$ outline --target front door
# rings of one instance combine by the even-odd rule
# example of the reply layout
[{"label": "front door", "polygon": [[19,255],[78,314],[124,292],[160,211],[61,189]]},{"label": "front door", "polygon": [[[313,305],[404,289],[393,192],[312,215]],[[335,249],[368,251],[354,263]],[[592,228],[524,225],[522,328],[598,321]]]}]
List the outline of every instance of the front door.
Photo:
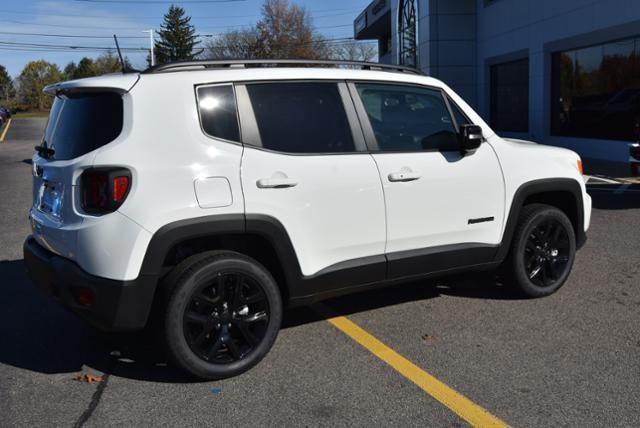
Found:
[{"label": "front door", "polygon": [[[351,87],[361,110],[376,145],[373,156],[379,169],[384,190],[387,218],[387,237],[386,252],[389,262],[389,277],[393,278],[444,270],[463,265],[480,264],[491,260],[500,241],[504,207],[504,184],[499,162],[491,146],[485,142],[472,154],[462,155],[458,149],[456,120],[452,117],[443,92],[439,89],[421,86],[369,83],[354,83]],[[456,117],[465,116],[456,111]]]}]

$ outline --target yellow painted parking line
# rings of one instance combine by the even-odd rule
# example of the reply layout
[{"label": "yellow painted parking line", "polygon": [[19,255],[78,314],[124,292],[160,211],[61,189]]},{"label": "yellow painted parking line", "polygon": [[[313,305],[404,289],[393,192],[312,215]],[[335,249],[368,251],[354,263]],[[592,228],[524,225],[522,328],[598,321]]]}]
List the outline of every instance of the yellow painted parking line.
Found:
[{"label": "yellow painted parking line", "polygon": [[2,143],[3,142],[7,132],[11,123],[12,119],[9,119],[6,124],[4,130],[3,130],[1,135],[0,136],[0,143]]},{"label": "yellow painted parking line", "polygon": [[443,404],[472,426],[483,427],[508,427],[509,425],[431,375],[383,343],[375,337],[344,316],[336,316],[326,305],[317,305],[316,308],[326,317],[328,322],[365,348],[377,357],[389,365],[406,378],[415,384],[436,400]]}]

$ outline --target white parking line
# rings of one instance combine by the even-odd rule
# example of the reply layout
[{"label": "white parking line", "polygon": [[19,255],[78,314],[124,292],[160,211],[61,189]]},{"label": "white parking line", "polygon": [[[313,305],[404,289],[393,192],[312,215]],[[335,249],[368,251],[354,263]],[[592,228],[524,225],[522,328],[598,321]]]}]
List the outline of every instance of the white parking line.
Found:
[{"label": "white parking line", "polygon": [[614,180],[601,177],[587,176],[585,176],[586,180],[585,182],[588,183],[594,184],[600,182],[610,184],[618,184],[619,182]]}]

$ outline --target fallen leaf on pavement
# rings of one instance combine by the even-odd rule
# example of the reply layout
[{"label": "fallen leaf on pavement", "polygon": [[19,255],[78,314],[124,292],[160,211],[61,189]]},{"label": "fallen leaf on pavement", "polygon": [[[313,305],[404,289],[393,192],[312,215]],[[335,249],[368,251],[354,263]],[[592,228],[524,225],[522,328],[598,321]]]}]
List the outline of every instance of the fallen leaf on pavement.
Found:
[{"label": "fallen leaf on pavement", "polygon": [[435,336],[430,335],[426,334],[421,337],[421,338],[426,341],[428,341],[435,340]]},{"label": "fallen leaf on pavement", "polygon": [[103,380],[102,376],[97,376],[89,374],[82,374],[74,378],[74,380],[83,382],[92,383],[101,383]]}]

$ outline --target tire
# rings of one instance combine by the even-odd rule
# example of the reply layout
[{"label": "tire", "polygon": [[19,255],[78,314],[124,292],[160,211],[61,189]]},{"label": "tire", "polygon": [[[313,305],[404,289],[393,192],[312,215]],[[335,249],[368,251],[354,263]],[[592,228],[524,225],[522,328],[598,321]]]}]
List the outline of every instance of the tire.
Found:
[{"label": "tire", "polygon": [[576,251],[575,234],[571,221],[562,211],[552,206],[541,204],[531,204],[523,207],[513,238],[508,258],[505,262],[507,274],[509,281],[520,295],[531,298],[544,297],[552,294],[560,288],[566,281],[573,265]]},{"label": "tire", "polygon": [[282,303],[278,286],[270,273],[258,262],[239,253],[214,251],[195,255],[180,263],[167,277],[164,284],[164,321],[162,326],[165,344],[171,358],[178,366],[197,378],[211,380],[232,377],[248,370],[262,360],[274,343],[280,327],[282,316]]}]

